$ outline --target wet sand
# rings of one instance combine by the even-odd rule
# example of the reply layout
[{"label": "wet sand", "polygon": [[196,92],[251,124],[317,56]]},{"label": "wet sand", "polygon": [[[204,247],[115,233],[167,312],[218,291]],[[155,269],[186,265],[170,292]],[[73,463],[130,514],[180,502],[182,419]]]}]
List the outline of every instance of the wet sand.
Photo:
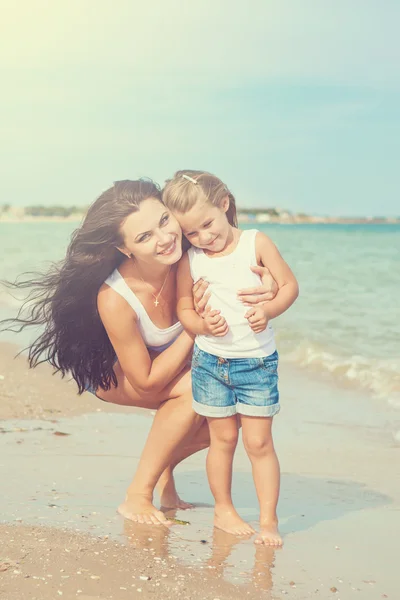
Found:
[{"label": "wet sand", "polygon": [[[170,529],[141,526],[123,520],[115,511],[131,478],[151,422],[150,413],[106,405],[88,394],[76,397],[74,385],[51,375],[46,365],[35,371],[27,370],[24,358],[12,360],[13,348],[5,344],[0,345],[0,439],[0,474],[4,491],[0,498],[0,596],[9,599],[41,598],[122,599],[140,594],[144,598],[273,598],[370,599],[399,597],[395,566],[400,518],[399,446],[394,435],[398,428],[398,413],[384,403],[350,391],[332,387],[331,382],[308,379],[307,374],[281,366],[282,412],[275,420],[275,438],[283,475],[279,512],[285,545],[280,551],[254,547],[252,540],[239,540],[212,529],[212,498],[208,488],[204,469],[205,451],[189,459],[177,469],[177,487],[184,499],[199,503],[195,510],[167,513],[190,522]],[[234,496],[239,513],[256,525],[257,509],[248,460],[240,446],[235,461]]]}]

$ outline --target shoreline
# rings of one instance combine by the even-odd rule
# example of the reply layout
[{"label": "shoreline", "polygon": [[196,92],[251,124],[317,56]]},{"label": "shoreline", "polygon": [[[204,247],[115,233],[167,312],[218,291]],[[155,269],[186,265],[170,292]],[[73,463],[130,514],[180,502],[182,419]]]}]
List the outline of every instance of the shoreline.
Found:
[{"label": "shoreline", "polygon": [[[344,393],[353,393],[357,395],[362,395],[370,402],[376,403],[377,407],[384,404],[387,409],[393,411],[394,418],[399,421],[397,436],[400,443],[400,409],[398,390],[395,383],[386,384],[386,390],[371,389],[370,382],[353,377],[348,377],[342,369],[337,373],[325,365],[321,365],[304,361],[297,361],[281,352],[280,357],[280,366],[293,377],[303,379],[308,379],[330,387],[332,391],[339,394]],[[24,344],[20,347],[16,343],[17,335],[6,332],[0,339],[0,366],[4,364],[4,368],[0,367],[0,390],[1,388],[1,379],[3,371],[18,369],[34,385],[36,376],[40,373],[44,374],[43,384],[48,388],[52,369],[44,363],[34,370],[26,370],[26,354],[21,354],[14,363],[11,358],[19,353],[24,346],[29,343],[29,337],[23,338],[19,336],[19,340],[23,339]],[[85,393],[79,397],[76,392],[76,387],[73,381],[66,378],[63,383],[69,388],[62,387],[60,392],[62,397],[65,397],[65,393],[71,393],[76,401],[65,414],[80,414],[88,410],[94,410],[97,400],[93,401],[94,396]],[[61,380],[56,374],[52,381]],[[5,418],[18,417],[18,413]],[[0,420],[2,417],[2,411],[0,405]],[[27,394],[31,394],[32,387]],[[29,415],[29,409],[25,414]],[[122,410],[120,406],[116,408]]]},{"label": "shoreline", "polygon": [[[0,533],[6,552],[2,558],[20,562],[2,573],[9,597],[53,599],[60,589],[66,598],[104,598],[101,583],[104,579],[117,600],[128,597],[127,578],[137,586],[143,564],[155,574],[151,580],[140,581],[142,598],[166,598],[170,594],[189,599],[262,598],[304,600],[311,596],[322,600],[360,597],[364,600],[396,596],[398,585],[393,562],[397,545],[396,531],[400,512],[400,482],[394,477],[398,464],[399,447],[392,435],[396,414],[380,402],[350,390],[341,390],[283,365],[281,371],[282,410],[274,422],[274,435],[282,470],[282,484],[279,513],[285,545],[282,551],[255,548],[251,540],[239,540],[212,528],[212,499],[206,480],[204,451],[187,460],[176,471],[177,488],[185,500],[199,502],[194,510],[176,512],[177,518],[189,521],[190,525],[149,529],[123,520],[115,511],[132,476],[151,423],[150,413],[103,403],[89,393],[77,398],[73,384],[52,375],[47,365],[28,371],[25,358],[12,359],[16,346],[0,342],[0,359],[4,376],[0,383],[0,456],[0,475],[7,483],[7,493],[0,502],[3,523]],[[240,443],[235,460],[233,494],[239,513],[257,527],[257,505],[248,460]],[[180,568],[172,587],[158,570],[158,564],[173,565]],[[106,559],[103,563],[101,549],[93,547],[101,539]],[[7,545],[10,528],[14,545]],[[366,531],[373,544],[365,544]],[[102,579],[90,580],[92,573]]]}]

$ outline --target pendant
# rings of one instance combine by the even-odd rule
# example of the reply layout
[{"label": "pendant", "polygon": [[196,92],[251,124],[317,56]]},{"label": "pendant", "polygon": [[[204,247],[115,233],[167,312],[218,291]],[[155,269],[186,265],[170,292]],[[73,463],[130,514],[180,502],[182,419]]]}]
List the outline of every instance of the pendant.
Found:
[{"label": "pendant", "polygon": [[154,303],[155,306],[157,307],[159,304],[158,299],[156,299]]}]

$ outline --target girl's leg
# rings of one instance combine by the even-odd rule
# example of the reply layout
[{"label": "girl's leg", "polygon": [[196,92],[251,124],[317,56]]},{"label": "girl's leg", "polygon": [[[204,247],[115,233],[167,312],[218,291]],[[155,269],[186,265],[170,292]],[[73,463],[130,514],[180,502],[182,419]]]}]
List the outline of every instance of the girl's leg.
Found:
[{"label": "girl's leg", "polygon": [[215,509],[214,526],[234,535],[245,535],[254,533],[253,528],[244,521],[241,518],[233,506],[231,493],[232,479],[232,466],[234,454],[238,438],[238,423],[236,415],[235,416],[220,418],[207,418],[210,432],[210,447],[207,458],[207,473],[211,491],[215,500]]},{"label": "girl's leg", "polygon": [[272,417],[253,417],[241,415],[243,440],[245,448],[251,462],[254,481],[260,506],[260,532],[255,541],[257,543],[276,546],[282,546],[282,539],[278,530],[278,520],[276,510],[279,496],[280,480],[280,469],[272,438]]}]

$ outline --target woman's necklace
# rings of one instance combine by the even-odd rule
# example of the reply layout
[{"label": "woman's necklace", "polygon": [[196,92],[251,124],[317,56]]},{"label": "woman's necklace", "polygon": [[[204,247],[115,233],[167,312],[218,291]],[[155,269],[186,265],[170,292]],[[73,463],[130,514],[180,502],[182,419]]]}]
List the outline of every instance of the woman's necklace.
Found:
[{"label": "woman's necklace", "polygon": [[[155,294],[151,291],[151,293],[154,299],[155,299],[154,304],[156,308],[160,303],[159,304],[159,299],[165,286],[167,280],[171,269],[171,266],[170,266],[166,276],[160,290],[157,295]],[[150,284],[144,280],[140,274],[139,272],[140,279],[150,288]]]}]

